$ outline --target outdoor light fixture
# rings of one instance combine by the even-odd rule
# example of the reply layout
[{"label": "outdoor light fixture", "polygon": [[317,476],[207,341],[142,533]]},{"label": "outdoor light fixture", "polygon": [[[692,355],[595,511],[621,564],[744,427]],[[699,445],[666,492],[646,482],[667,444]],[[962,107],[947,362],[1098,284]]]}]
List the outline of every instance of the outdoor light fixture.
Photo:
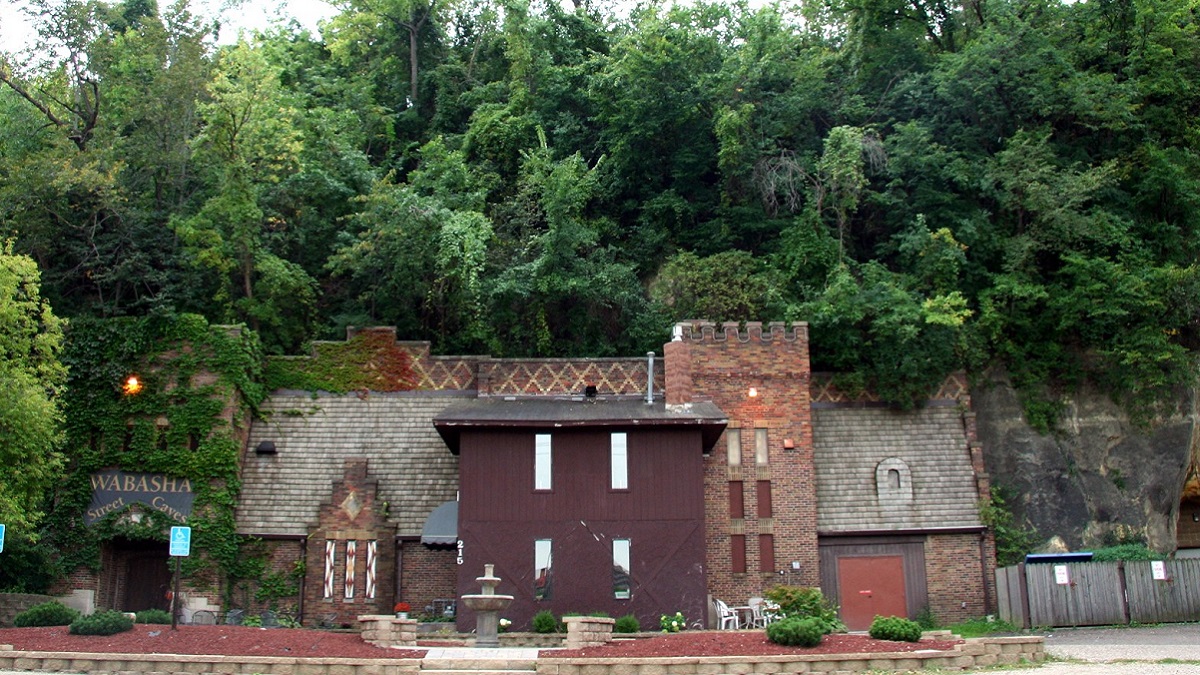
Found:
[{"label": "outdoor light fixture", "polygon": [[783,448],[789,450],[794,449],[794,441],[788,437],[783,440]]},{"label": "outdoor light fixture", "polygon": [[143,388],[142,383],[136,375],[130,375],[122,385],[122,390],[125,395],[135,395],[141,392]]},{"label": "outdoor light fixture", "polygon": [[748,397],[753,398],[757,397],[758,396],[758,392],[756,388],[757,387],[750,387],[748,391]]},{"label": "outdoor light fixture", "polygon": [[1192,516],[1192,520],[1195,522],[1200,522],[1200,512],[1193,512]]},{"label": "outdoor light fixture", "polygon": [[272,454],[277,454],[277,450],[273,441],[268,440],[264,440],[257,445],[255,449],[256,454],[263,455]]}]

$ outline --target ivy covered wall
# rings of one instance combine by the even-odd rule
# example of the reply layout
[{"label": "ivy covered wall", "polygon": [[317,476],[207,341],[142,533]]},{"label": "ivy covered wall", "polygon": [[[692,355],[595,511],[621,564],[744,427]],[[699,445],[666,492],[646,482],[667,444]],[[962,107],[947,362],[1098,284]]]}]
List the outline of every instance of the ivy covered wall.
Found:
[{"label": "ivy covered wall", "polygon": [[[251,414],[263,397],[262,355],[256,334],[240,327],[214,326],[198,315],[159,314],[146,317],[73,321],[68,331],[63,361],[70,371],[65,401],[67,469],[52,504],[44,535],[59,553],[58,572],[67,576],[81,569],[97,572],[101,563],[101,544],[119,537],[132,541],[162,541],[165,548],[170,525],[179,524],[165,514],[140,504],[110,512],[90,526],[83,521],[92,496],[91,473],[106,469],[159,473],[190,481],[195,498],[188,525],[192,527],[192,554],[184,560],[184,575],[192,586],[206,592],[228,594],[238,580],[262,574],[262,559],[243,555],[244,544],[236,533],[234,515],[239,489],[239,460]],[[135,376],[141,387],[135,394],[126,383]]]}]

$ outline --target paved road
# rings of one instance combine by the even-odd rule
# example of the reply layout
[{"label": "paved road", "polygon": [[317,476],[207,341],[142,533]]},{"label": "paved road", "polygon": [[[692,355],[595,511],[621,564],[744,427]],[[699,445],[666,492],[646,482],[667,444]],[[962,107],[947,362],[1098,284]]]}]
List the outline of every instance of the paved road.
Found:
[{"label": "paved road", "polygon": [[1139,628],[1067,629],[1057,630],[1046,635],[1046,650],[1052,657],[1064,660],[1049,663],[1040,668],[988,671],[988,675],[1012,675],[1036,673],[1044,675],[1200,675],[1200,624],[1172,624],[1162,626]]}]

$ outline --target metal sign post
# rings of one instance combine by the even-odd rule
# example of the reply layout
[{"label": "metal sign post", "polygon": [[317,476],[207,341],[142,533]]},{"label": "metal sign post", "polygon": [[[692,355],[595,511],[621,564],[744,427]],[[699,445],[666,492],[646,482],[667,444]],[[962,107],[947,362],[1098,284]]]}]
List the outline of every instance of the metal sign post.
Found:
[{"label": "metal sign post", "polygon": [[177,607],[180,590],[180,576],[181,558],[190,555],[191,528],[186,526],[175,526],[171,528],[170,539],[169,555],[175,559],[173,589],[170,606],[172,619],[171,624],[171,630],[177,630],[178,613]]}]

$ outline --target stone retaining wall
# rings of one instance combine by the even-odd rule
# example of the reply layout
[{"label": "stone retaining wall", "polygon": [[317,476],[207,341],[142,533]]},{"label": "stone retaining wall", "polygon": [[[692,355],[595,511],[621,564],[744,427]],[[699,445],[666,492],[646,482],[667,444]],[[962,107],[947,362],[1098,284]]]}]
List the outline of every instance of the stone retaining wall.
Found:
[{"label": "stone retaining wall", "polygon": [[59,599],[52,596],[46,595],[15,593],[0,593],[0,627],[12,627],[14,617],[32,606]]},{"label": "stone retaining wall", "polygon": [[971,639],[949,651],[936,651],[838,655],[732,657],[686,657],[621,659],[540,657],[537,663],[537,675],[717,675],[725,673],[753,674],[758,675],[808,673],[857,673],[869,671],[885,671],[900,672],[930,668],[939,668],[944,671],[956,671],[989,666],[1040,663],[1045,659],[1044,637],[989,638]]},{"label": "stone retaining wall", "polygon": [[416,675],[421,671],[421,659],[381,659],[313,658],[175,655],[35,652],[4,651],[0,645],[0,670],[67,672],[93,672],[121,673],[125,675],[189,675],[193,674],[232,675]]},{"label": "stone retaining wall", "polygon": [[[989,666],[1040,663],[1045,659],[1044,638],[1024,637],[972,639],[950,651],[905,652],[849,655],[643,658],[633,659],[592,659],[540,657],[536,664],[538,675],[718,675],[724,673],[748,674],[851,673],[870,671],[902,671],[936,668],[950,672]],[[421,659],[375,659],[193,656],[67,653],[7,651],[0,644],[0,671],[12,670],[64,672],[118,672],[124,675],[190,675],[195,674],[236,675],[420,675]]]}]

